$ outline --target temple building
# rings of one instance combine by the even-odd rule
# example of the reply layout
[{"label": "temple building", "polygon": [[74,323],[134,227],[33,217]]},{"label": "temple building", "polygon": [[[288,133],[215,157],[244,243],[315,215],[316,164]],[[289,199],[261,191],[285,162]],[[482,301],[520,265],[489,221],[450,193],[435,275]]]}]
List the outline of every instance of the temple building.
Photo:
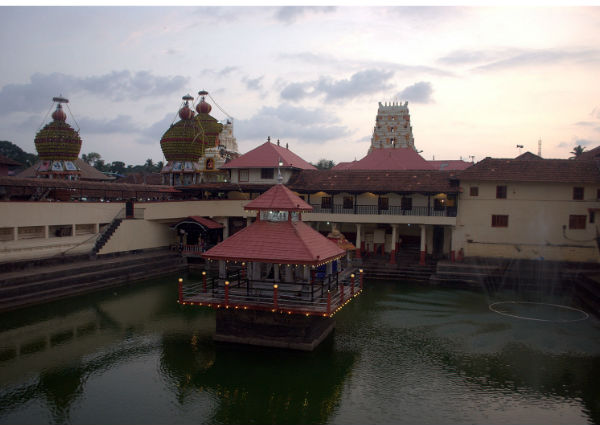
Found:
[{"label": "temple building", "polygon": [[373,149],[384,148],[390,148],[394,149],[401,148],[411,148],[415,150],[414,140],[408,107],[408,101],[403,104],[397,102],[385,103],[379,102],[379,105],[376,117],[376,122],[371,140],[370,153]]},{"label": "temple building", "polygon": [[237,157],[237,143],[233,133],[233,123],[231,119],[224,125],[220,123],[210,115],[212,106],[204,100],[208,92],[200,91],[201,101],[196,105],[195,111],[189,106],[194,97],[187,95],[182,98],[184,102],[178,113],[180,120],[170,126],[162,137],[160,142],[163,153],[167,162],[161,171],[163,184],[174,186],[184,186],[207,182],[221,182],[226,181],[226,173],[221,172],[220,169],[228,159]]},{"label": "temple building", "polygon": [[53,100],[56,104],[56,108],[51,116],[53,120],[37,132],[34,142],[40,161],[17,174],[16,178],[38,178],[95,181],[107,181],[111,179],[79,158],[78,158],[82,144],[79,131],[74,129],[66,122],[67,116],[63,109],[62,103],[66,104],[70,101],[63,97],[54,97]]},{"label": "temple building", "polygon": [[256,221],[228,238],[202,255],[206,260],[218,262],[218,274],[206,277],[202,285],[194,284],[183,286],[180,291],[180,303],[207,306],[217,309],[217,331],[214,339],[221,341],[309,350],[313,349],[334,329],[333,315],[361,291],[361,278],[350,268],[342,269],[342,259],[347,251],[302,222],[302,213],[311,211],[312,207],[282,184],[277,184],[260,196],[245,205],[244,210],[256,212]]}]

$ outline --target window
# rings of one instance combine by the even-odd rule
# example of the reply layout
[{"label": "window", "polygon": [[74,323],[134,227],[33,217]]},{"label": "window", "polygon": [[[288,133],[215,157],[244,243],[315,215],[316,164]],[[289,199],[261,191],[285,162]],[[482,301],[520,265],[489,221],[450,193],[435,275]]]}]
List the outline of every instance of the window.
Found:
[{"label": "window", "polygon": [[248,182],[249,180],[249,170],[247,169],[239,169],[238,172],[238,180],[241,182]]},{"label": "window", "polygon": [[331,209],[332,207],[332,197],[325,196],[327,197],[321,197],[321,208],[324,209]]},{"label": "window", "polygon": [[492,215],[492,221],[491,223],[492,227],[508,227],[508,215]]},{"label": "window", "polygon": [[388,210],[389,208],[389,198],[385,197],[380,197],[378,200],[378,206],[379,210]]},{"label": "window", "polygon": [[406,211],[412,210],[412,198],[410,197],[402,197],[401,202],[401,210]]},{"label": "window", "polygon": [[470,196],[475,197],[479,195],[479,188],[475,186],[476,187],[470,187]]},{"label": "window", "polygon": [[273,179],[274,177],[274,169],[272,168],[262,168],[261,171],[261,179]]},{"label": "window", "polygon": [[507,197],[507,186],[503,185],[498,185],[496,188],[496,198],[499,199],[506,199]]},{"label": "window", "polygon": [[569,229],[585,229],[586,227],[586,215],[570,215],[569,218]]},{"label": "window", "polygon": [[600,189],[597,189],[597,199],[600,200]]},{"label": "window", "polygon": [[573,200],[583,200],[584,198],[584,188],[582,187],[574,187],[573,190]]},{"label": "window", "polygon": [[349,196],[345,196],[343,199],[343,209],[352,209],[354,206],[354,201],[353,197]]},{"label": "window", "polygon": [[589,223],[591,224],[595,223],[595,211],[589,211]]}]

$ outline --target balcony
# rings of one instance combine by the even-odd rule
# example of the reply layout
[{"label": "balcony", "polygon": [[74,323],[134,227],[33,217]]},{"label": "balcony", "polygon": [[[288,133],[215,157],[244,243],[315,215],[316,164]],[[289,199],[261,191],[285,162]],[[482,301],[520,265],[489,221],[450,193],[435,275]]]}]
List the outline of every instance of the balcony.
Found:
[{"label": "balcony", "polygon": [[386,209],[381,209],[376,205],[356,205],[352,208],[343,208],[342,204],[335,204],[330,208],[324,208],[319,204],[311,204],[314,210],[310,213],[323,214],[344,214],[367,215],[383,215],[406,216],[421,216],[444,217],[456,217],[456,207],[445,207],[441,209],[430,207],[417,206],[410,209],[404,209],[400,206],[390,206]]}]

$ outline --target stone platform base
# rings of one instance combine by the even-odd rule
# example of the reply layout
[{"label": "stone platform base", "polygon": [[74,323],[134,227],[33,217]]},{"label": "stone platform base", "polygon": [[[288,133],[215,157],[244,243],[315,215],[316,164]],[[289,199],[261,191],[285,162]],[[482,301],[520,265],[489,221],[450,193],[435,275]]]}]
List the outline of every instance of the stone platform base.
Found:
[{"label": "stone platform base", "polygon": [[216,331],[214,341],[228,342],[261,346],[283,348],[307,351],[312,351],[332,332],[335,326],[335,319],[327,317],[292,315],[259,311],[218,309],[216,313]]}]

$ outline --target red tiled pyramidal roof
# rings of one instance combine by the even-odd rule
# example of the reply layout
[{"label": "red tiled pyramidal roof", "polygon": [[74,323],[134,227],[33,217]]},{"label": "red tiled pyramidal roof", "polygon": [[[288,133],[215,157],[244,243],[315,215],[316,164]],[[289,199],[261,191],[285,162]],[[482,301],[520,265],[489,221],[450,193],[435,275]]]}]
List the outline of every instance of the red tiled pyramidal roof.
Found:
[{"label": "red tiled pyramidal roof", "polygon": [[407,192],[434,192],[455,193],[459,191],[459,187],[451,184],[459,172],[431,170],[400,170],[386,171],[380,170],[376,171],[358,170],[335,170],[303,170],[289,180],[288,185],[291,189],[302,193],[324,191],[328,193],[340,193],[344,192],[355,193],[367,192],[378,193]]},{"label": "red tiled pyramidal roof", "polygon": [[379,148],[373,150],[362,159],[354,162],[347,163],[343,163],[333,168],[337,170],[341,169],[360,170],[431,170],[436,168],[430,164],[412,148]]},{"label": "red tiled pyramidal roof", "polygon": [[296,264],[317,265],[343,256],[345,251],[302,221],[282,221],[278,222],[264,221],[256,221],[248,227],[244,228],[204,253],[202,257],[213,260],[248,261],[287,264]]},{"label": "red tiled pyramidal roof", "polygon": [[255,199],[244,206],[244,210],[267,210],[290,211],[311,211],[313,208],[282,184],[277,184]]},{"label": "red tiled pyramidal roof", "polygon": [[595,161],[556,159],[534,159],[530,160],[510,159],[497,159],[488,157],[464,171],[459,172],[458,176],[459,180],[504,181],[518,181],[564,183],[588,183],[595,184],[600,183],[600,170]]},{"label": "red tiled pyramidal roof", "polygon": [[315,167],[288,149],[268,141],[263,144],[241,156],[223,165],[221,169],[242,168],[277,168],[280,158],[285,168],[308,169],[316,169]]},{"label": "red tiled pyramidal roof", "polygon": [[434,169],[439,170],[445,170],[449,171],[462,170],[466,169],[473,165],[473,163],[461,160],[432,160],[427,162],[432,165]]}]

